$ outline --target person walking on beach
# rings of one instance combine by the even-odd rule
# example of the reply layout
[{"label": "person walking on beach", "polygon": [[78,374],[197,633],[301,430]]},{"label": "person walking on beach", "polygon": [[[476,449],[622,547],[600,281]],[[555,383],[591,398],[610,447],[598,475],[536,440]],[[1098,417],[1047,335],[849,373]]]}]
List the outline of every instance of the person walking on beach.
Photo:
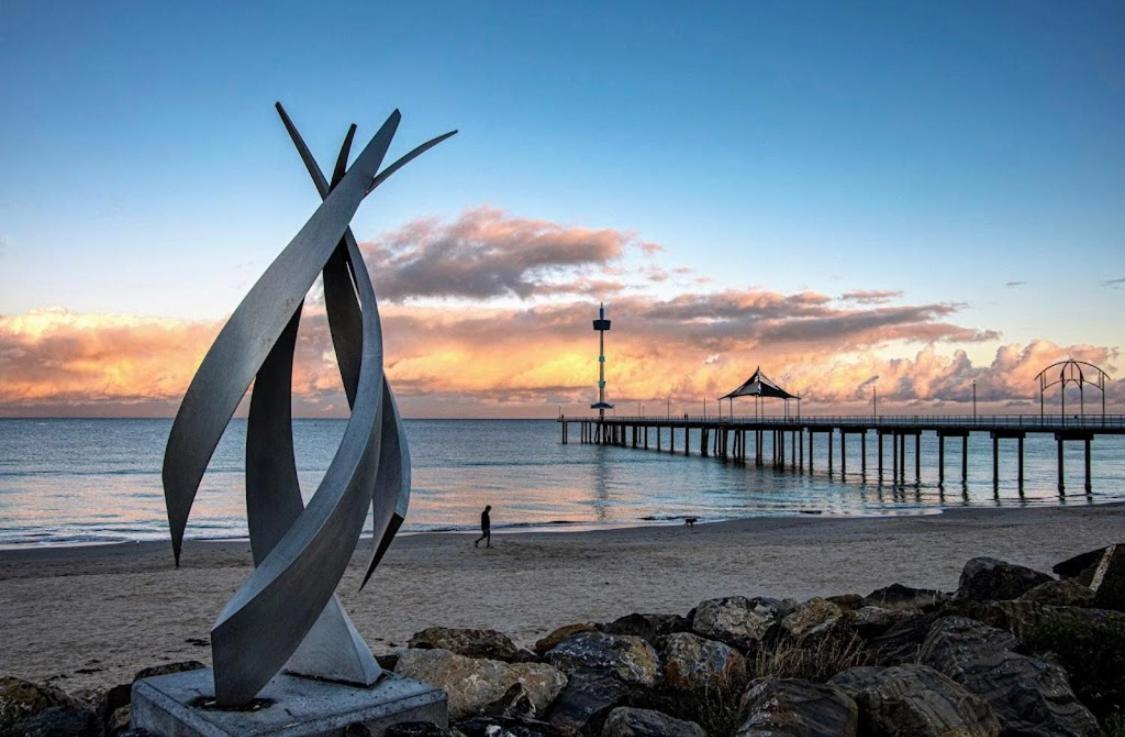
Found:
[{"label": "person walking on beach", "polygon": [[474,547],[478,547],[480,541],[486,540],[486,548],[491,548],[490,517],[491,505],[487,505],[481,514],[481,527],[482,535],[474,541]]}]

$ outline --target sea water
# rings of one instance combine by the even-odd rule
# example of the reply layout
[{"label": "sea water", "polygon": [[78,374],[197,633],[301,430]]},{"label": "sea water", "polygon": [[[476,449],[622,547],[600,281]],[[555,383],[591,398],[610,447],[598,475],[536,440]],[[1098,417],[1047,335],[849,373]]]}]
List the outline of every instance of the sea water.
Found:
[{"label": "sea water", "polygon": [[[855,516],[918,514],[965,506],[1080,505],[1125,500],[1125,437],[1102,436],[1093,441],[1093,491],[1085,493],[1081,443],[1069,443],[1066,450],[1067,494],[1057,493],[1056,446],[1051,435],[1028,435],[1025,448],[1025,483],[1021,494],[1017,484],[1015,440],[1001,440],[1000,485],[993,488],[991,442],[983,432],[970,439],[967,486],[960,484],[960,439],[946,440],[946,486],[937,486],[937,439],[931,433],[922,437],[921,484],[914,484],[913,440],[907,439],[907,485],[900,487],[890,483],[890,440],[885,446],[885,479],[876,476],[876,436],[869,435],[867,475],[860,476],[859,436],[849,435],[846,479],[840,477],[839,439],[836,435],[834,476],[828,476],[825,437],[818,434],[814,474],[732,463],[698,456],[698,435],[693,433],[692,456],[683,457],[682,431],[674,454],[657,451],[653,432],[649,450],[577,444],[561,445],[558,424],[550,420],[407,420],[406,425],[413,461],[413,490],[405,530],[473,530],[485,504],[491,504],[494,529],[569,529],[671,523],[693,516],[705,521],[744,517],[791,515]],[[168,539],[160,472],[170,419],[0,419],[0,547]],[[243,475],[246,421],[235,418],[217,448],[197,496],[186,534],[194,538],[238,538],[246,535]],[[306,500],[311,496],[333,457],[345,426],[344,420],[299,419],[293,423],[298,474]]]}]

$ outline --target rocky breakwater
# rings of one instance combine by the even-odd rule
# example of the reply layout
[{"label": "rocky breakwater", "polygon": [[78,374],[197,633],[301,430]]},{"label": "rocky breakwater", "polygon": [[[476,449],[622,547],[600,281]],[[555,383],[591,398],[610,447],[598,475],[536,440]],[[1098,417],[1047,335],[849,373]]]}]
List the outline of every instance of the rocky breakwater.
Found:
[{"label": "rocky breakwater", "polygon": [[[1075,737],[1125,736],[1125,544],[1094,550],[1059,563],[1050,574],[987,557],[967,561],[956,592],[942,592],[892,584],[867,595],[843,594],[804,601],[737,595],[703,601],[687,614],[630,614],[610,623],[566,623],[527,649],[493,630],[431,628],[415,634],[408,647],[379,656],[384,667],[443,688],[449,697],[450,727],[408,722],[387,729],[387,737]],[[0,680],[0,735],[137,735],[128,728],[128,683],[102,692],[68,695],[51,687],[8,678]]]}]

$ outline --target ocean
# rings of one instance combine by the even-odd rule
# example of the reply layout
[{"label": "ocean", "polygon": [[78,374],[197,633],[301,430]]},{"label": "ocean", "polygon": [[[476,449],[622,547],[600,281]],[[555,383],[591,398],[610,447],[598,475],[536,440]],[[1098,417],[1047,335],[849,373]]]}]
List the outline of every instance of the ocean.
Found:
[{"label": "ocean", "polygon": [[[960,443],[955,439],[946,444],[947,482],[944,491],[936,485],[937,440],[923,435],[922,484],[913,485],[913,442],[907,444],[908,485],[900,489],[875,478],[875,436],[869,437],[867,480],[859,478],[859,438],[849,438],[848,479],[841,483],[836,448],[836,476],[826,474],[827,451],[820,436],[816,452],[817,471],[813,475],[731,464],[709,458],[574,443],[561,445],[558,425],[550,420],[407,420],[406,425],[413,457],[413,491],[405,531],[474,530],[484,504],[492,504],[494,530],[537,529],[565,530],[677,523],[688,515],[707,521],[744,517],[796,515],[863,516],[935,513],[943,508],[968,506],[1079,505],[1125,500],[1125,437],[1099,437],[1093,444],[1093,491],[1084,493],[1081,444],[1067,448],[1067,494],[1060,498],[1056,486],[1055,444],[1051,436],[1027,436],[1024,495],[1016,487],[1015,441],[1002,441],[1000,489],[992,489],[991,442],[983,434],[970,440],[969,485],[960,485]],[[9,547],[168,539],[160,470],[170,419],[0,419],[0,546]],[[192,538],[238,538],[246,535],[243,489],[244,419],[231,422],[212,460],[195,503],[186,535]],[[327,468],[344,429],[345,421],[302,419],[293,423],[299,477],[307,499]]]}]

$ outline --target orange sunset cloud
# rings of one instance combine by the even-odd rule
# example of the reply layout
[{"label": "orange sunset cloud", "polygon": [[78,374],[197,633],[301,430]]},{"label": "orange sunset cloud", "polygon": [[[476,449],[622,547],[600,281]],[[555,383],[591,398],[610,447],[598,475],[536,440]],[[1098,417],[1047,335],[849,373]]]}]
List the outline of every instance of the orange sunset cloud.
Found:
[{"label": "orange sunset cloud", "polygon": [[[997,331],[958,324],[961,305],[950,303],[903,304],[901,291],[857,290],[835,297],[814,291],[786,293],[757,288],[697,291],[683,285],[691,270],[647,262],[665,250],[621,231],[571,228],[544,221],[513,217],[493,208],[478,208],[451,222],[422,219],[364,245],[382,305],[388,372],[408,416],[549,416],[560,406],[570,413],[582,411],[593,397],[597,363],[590,321],[597,304],[586,295],[610,295],[609,382],[611,400],[623,404],[666,401],[695,410],[704,397],[715,398],[741,382],[757,365],[804,398],[809,412],[864,407],[874,387],[885,402],[909,405],[915,411],[966,400],[975,381],[980,401],[1001,407],[1037,407],[1034,375],[1044,366],[1069,355],[1111,367],[1118,356],[1113,348],[1036,340],[1023,345],[998,345],[990,362],[974,366],[965,347],[999,342]],[[170,415],[221,323],[105,314],[74,314],[60,308],[0,317],[0,415]],[[314,292],[302,323],[293,382],[297,415],[340,416],[346,412],[326,321]],[[652,285],[677,284],[682,291],[671,296],[651,293]],[[1113,403],[1123,399],[1115,383],[1108,391]]]}]

